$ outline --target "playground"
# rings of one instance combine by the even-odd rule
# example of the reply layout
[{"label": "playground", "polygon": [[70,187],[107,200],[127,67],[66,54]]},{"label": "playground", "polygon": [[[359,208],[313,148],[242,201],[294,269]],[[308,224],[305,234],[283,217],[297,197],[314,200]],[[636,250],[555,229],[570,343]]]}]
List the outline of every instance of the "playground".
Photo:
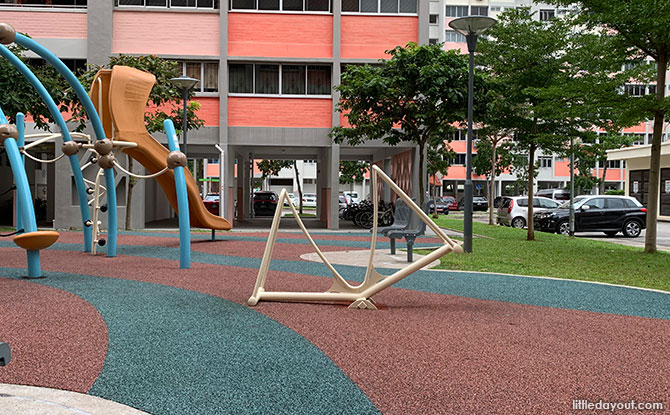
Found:
[{"label": "playground", "polygon": [[[246,304],[255,282],[268,233],[229,232],[212,242],[208,233],[192,233],[192,268],[178,269],[179,236],[174,232],[120,232],[117,258],[80,252],[81,233],[65,232],[51,248],[42,251],[44,279],[25,280],[25,257],[11,241],[1,241],[0,306],[2,340],[12,346],[12,363],[0,369],[0,383],[44,386],[95,395],[155,414],[196,413],[372,414],[517,413],[563,414],[570,411],[573,399],[658,401],[667,396],[667,374],[670,368],[665,345],[670,342],[670,311],[667,293],[590,283],[503,275],[421,270],[375,296],[378,310],[350,310],[343,304],[263,302],[252,308]],[[268,288],[301,291],[326,290],[333,279],[325,265],[300,258],[313,250],[301,233],[279,233],[267,282]],[[368,250],[370,234],[313,234],[314,240],[324,252]],[[361,280],[365,267],[333,265],[349,281]],[[417,246],[435,246],[440,240],[426,237],[417,241]],[[378,249],[388,250],[388,240],[379,240]],[[395,271],[381,268],[383,275]]]},{"label": "playground", "polygon": [[[0,51],[31,82],[55,118],[61,133],[26,139],[23,114],[11,115],[12,125],[0,110],[0,138],[9,158],[17,192],[17,228],[0,241],[0,413],[138,413],[131,408],[154,414],[449,414],[482,413],[563,414],[575,409],[575,402],[660,402],[668,396],[670,309],[666,292],[568,280],[424,269],[442,256],[462,254],[460,243],[449,238],[421,209],[377,165],[372,167],[373,233],[307,232],[292,204],[287,202],[302,232],[280,232],[281,209],[276,209],[270,232],[232,231],[230,222],[205,210],[170,120],[164,123],[169,150],[147,133],[142,114],[156,77],[122,65],[99,72],[88,94],[58,58],[8,25],[0,23],[0,42],[20,44],[45,58],[69,81],[85,107],[96,137],[71,134],[50,95],[31,71],[2,45]],[[51,140],[61,145],[62,157],[68,157],[77,189],[83,232],[38,230],[24,163],[31,145]],[[114,174],[134,176],[114,159],[121,151],[140,162],[149,174],[138,179],[156,179],[179,217],[179,231],[118,232]],[[379,179],[401,199],[392,229],[378,230]],[[372,260],[396,249],[407,250],[407,261],[392,270]],[[127,406],[112,410],[86,409],[78,403],[96,397]],[[21,389],[16,384],[83,393],[85,397],[52,399],[45,389]],[[412,262],[412,248],[435,248]],[[288,196],[284,189],[277,200],[281,207]],[[101,215],[108,216],[104,230]]]}]

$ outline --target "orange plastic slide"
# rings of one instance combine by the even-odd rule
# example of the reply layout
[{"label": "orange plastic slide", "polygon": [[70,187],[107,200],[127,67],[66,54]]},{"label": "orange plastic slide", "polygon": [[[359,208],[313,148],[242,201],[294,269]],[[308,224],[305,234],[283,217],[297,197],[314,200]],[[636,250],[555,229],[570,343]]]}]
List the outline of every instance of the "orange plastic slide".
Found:
[{"label": "orange plastic slide", "polygon": [[[123,150],[128,155],[142,164],[150,175],[165,168],[169,150],[147,133],[144,121],[144,115],[149,95],[156,78],[151,74],[124,66],[116,66],[112,69],[100,70],[96,75],[89,94],[98,112],[102,114],[103,125],[107,137],[111,137],[115,140],[138,143],[137,147]],[[190,223],[192,227],[220,230],[229,230],[232,226],[226,219],[212,214],[204,206],[195,181],[189,171],[185,169],[186,182],[190,214]],[[173,170],[169,170],[156,178],[174,210],[178,212]],[[97,106],[102,105],[102,110]]]}]

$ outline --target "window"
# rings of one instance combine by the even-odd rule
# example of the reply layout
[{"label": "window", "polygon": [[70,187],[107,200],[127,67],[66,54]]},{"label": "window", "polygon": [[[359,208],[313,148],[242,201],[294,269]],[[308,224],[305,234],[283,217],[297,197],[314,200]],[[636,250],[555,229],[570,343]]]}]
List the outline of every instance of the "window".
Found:
[{"label": "window", "polygon": [[417,14],[417,0],[342,0],[342,12],[349,12],[374,13],[404,14]]},{"label": "window", "polygon": [[445,42],[451,42],[464,43],[467,41],[466,40],[465,36],[458,32],[451,30],[447,30],[445,33]]},{"label": "window", "polygon": [[230,4],[230,10],[265,10],[288,11],[305,11],[330,12],[330,0],[232,0]]},{"label": "window", "polygon": [[476,16],[488,16],[488,6],[472,6],[471,9],[471,15]]},{"label": "window", "polygon": [[517,200],[517,203],[519,207],[528,207],[528,200],[529,199],[523,198]]},{"label": "window", "polygon": [[463,130],[458,129],[452,131],[447,134],[447,139],[450,141],[464,141],[466,140],[466,136],[467,134],[465,130]]},{"label": "window", "polygon": [[200,81],[195,88],[195,92],[218,92],[218,62],[183,61],[178,61],[178,64],[181,68],[181,74],[200,80]]},{"label": "window", "polygon": [[650,95],[655,95],[657,90],[657,89],[656,85],[648,85],[648,90],[647,94]]},{"label": "window", "polygon": [[438,24],[438,20],[439,16],[436,14],[430,14],[429,17],[429,24],[435,25]]},{"label": "window", "polygon": [[[219,0],[116,0],[116,6],[126,6],[149,7],[178,8],[200,8],[219,9]],[[248,0],[253,2],[255,0]]]},{"label": "window", "polygon": [[[81,73],[85,71],[87,62],[86,59],[61,59],[62,62],[75,74]],[[41,67],[47,65],[46,61],[41,58],[29,58],[27,63],[31,66],[36,68]]]},{"label": "window", "polygon": [[607,168],[615,169],[619,169],[621,166],[621,161],[619,160],[608,160],[607,163]]},{"label": "window", "polygon": [[500,12],[501,10],[501,6],[491,6],[491,12]]},{"label": "window", "polygon": [[590,200],[589,200],[582,205],[583,206],[588,206],[592,209],[603,209],[605,206],[605,199],[603,198],[594,198]]},{"label": "window", "polygon": [[455,155],[457,156],[453,159],[452,160],[452,164],[455,165],[465,165],[466,163],[466,154],[462,153],[458,154]]},{"label": "window", "polygon": [[624,209],[624,203],[623,199],[615,198],[607,198],[606,201],[606,205],[608,209]]},{"label": "window", "polygon": [[438,43],[438,39],[433,38],[429,38],[429,45],[434,45]]},{"label": "window", "polygon": [[625,94],[632,96],[641,96],[645,95],[645,91],[646,87],[645,85],[634,85],[628,84],[624,86],[624,90]]},{"label": "window", "polygon": [[555,16],[555,10],[551,9],[546,9],[548,10],[540,10],[539,15],[539,20],[542,21],[548,21],[554,18]]},{"label": "window", "polygon": [[541,168],[551,168],[552,166],[552,157],[539,157],[540,167]]},{"label": "window", "polygon": [[31,7],[35,6],[54,7],[61,7],[84,8],[87,6],[87,0],[54,0],[50,1],[40,0],[24,0],[20,1],[14,0],[0,0],[0,6],[14,6],[19,7],[24,6]]},{"label": "window", "polygon": [[331,80],[332,72],[330,66],[322,65],[287,64],[262,64],[240,63],[229,63],[229,92],[235,94],[304,95],[310,95],[327,96],[331,95]]},{"label": "window", "polygon": [[448,17],[463,17],[468,15],[468,6],[446,6],[446,12],[445,16]]}]

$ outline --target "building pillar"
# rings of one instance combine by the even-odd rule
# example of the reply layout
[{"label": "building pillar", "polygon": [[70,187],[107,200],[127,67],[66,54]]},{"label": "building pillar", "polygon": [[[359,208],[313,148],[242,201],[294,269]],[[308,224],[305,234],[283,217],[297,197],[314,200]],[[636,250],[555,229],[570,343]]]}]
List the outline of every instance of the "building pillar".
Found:
[{"label": "building pillar", "polygon": [[89,1],[87,7],[87,63],[92,64],[103,65],[107,64],[112,53],[113,23],[113,1]]},{"label": "building pillar", "polygon": [[[383,187],[382,196],[383,200],[387,202],[391,202],[392,198],[390,186],[385,183],[384,182]],[[391,177],[391,168],[392,158],[385,158],[383,161],[383,170],[385,174],[389,177]]]},{"label": "building pillar", "polygon": [[325,158],[326,162],[323,170],[321,169],[322,173],[326,172],[327,182],[325,192],[325,199],[329,201],[326,206],[327,212],[326,211],[327,225],[328,229],[339,229],[339,201],[338,203],[339,184],[340,145],[334,144],[326,151],[329,156]]}]

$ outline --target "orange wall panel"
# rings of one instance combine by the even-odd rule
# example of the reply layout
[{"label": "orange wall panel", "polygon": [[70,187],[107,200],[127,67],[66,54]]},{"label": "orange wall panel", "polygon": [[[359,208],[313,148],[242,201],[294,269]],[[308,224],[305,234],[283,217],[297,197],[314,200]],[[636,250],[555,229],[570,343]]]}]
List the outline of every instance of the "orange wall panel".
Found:
[{"label": "orange wall panel", "polygon": [[[468,142],[459,140],[460,141],[451,141],[448,145],[454,152],[459,153],[466,153],[467,149],[467,143]],[[477,153],[473,150],[473,154]]]},{"label": "orange wall panel", "polygon": [[[113,16],[113,32],[112,53],[138,54],[212,56],[219,56],[219,13],[213,13],[152,12],[115,10]],[[187,28],[187,32],[182,32],[183,28]]]},{"label": "orange wall panel", "polygon": [[555,160],[554,163],[554,176],[557,177],[569,177],[570,175],[569,161],[563,161]]},{"label": "orange wall panel", "polygon": [[332,124],[332,99],[265,97],[228,97],[228,120],[229,126],[293,127],[314,128],[330,128]]},{"label": "orange wall panel", "polygon": [[228,20],[228,52],[230,56],[294,57],[301,58],[331,58],[333,54],[333,24],[331,15],[320,15],[273,13],[238,13],[230,12]]},{"label": "orange wall panel", "polygon": [[75,39],[87,39],[87,16],[85,12],[60,12],[51,10],[47,11],[33,11],[13,10],[11,11],[0,11],[0,21],[11,24],[15,28],[17,32],[28,34],[31,38],[52,38]]},{"label": "orange wall panel", "polygon": [[215,126],[219,126],[219,97],[197,97],[193,99],[201,104],[201,109],[196,113],[204,122],[206,126],[211,127]]},{"label": "orange wall panel", "polygon": [[404,46],[409,42],[418,42],[418,17],[392,16],[343,15],[341,19],[341,58],[346,59],[371,59],[390,58],[384,52],[397,46]]}]

